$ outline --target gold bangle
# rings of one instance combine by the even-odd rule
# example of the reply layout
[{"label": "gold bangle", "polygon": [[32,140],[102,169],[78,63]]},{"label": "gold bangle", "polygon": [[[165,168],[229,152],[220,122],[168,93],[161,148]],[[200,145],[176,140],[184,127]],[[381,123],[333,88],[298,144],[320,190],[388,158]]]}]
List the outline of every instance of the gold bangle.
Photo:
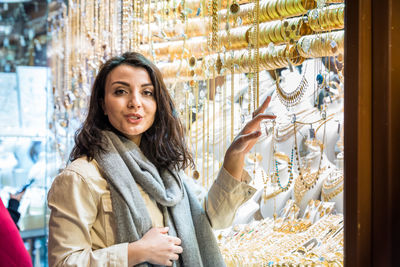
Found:
[{"label": "gold bangle", "polygon": [[263,65],[264,69],[268,69],[270,68],[269,53],[269,49],[265,49],[262,51],[263,57],[262,56],[263,61]]},{"label": "gold bangle", "polygon": [[287,17],[289,17],[291,13],[290,12],[288,9],[288,5],[287,4],[289,0],[282,0],[282,9],[285,14],[284,16]]},{"label": "gold bangle", "polygon": [[290,5],[289,1],[291,0],[283,0],[283,3],[282,3],[284,11],[286,12],[285,16],[288,17],[286,16],[290,16],[291,12],[292,13],[289,8],[289,3]]},{"label": "gold bangle", "polygon": [[315,15],[316,10],[309,10],[311,11],[307,14],[308,22],[309,27],[314,31],[318,30],[317,29],[316,24],[316,15],[318,18],[318,13]]},{"label": "gold bangle", "polygon": [[321,11],[322,12],[318,12],[318,22],[321,30],[326,30],[328,27],[327,23],[325,19],[325,12]]},{"label": "gold bangle", "polygon": [[267,58],[268,64],[270,69],[275,69],[274,57],[273,56],[273,50],[272,53],[269,49],[267,56]]},{"label": "gold bangle", "polygon": [[260,37],[259,35],[261,45],[266,45],[270,42],[267,34],[267,27],[266,23],[262,23],[261,25],[260,23]]},{"label": "gold bangle", "polygon": [[280,68],[281,67],[286,66],[287,64],[287,62],[285,56],[286,46],[284,45],[285,46],[280,46],[278,50],[278,55],[277,60],[278,60],[277,62]]},{"label": "gold bangle", "polygon": [[281,17],[286,17],[287,15],[287,13],[285,9],[285,3],[284,1],[286,0],[278,0],[277,3],[277,9],[278,13],[280,16]]},{"label": "gold bangle", "polygon": [[270,59],[271,59],[271,63],[275,69],[276,67],[277,69],[277,61],[278,55],[277,57],[278,53],[276,46],[275,49],[271,54]]},{"label": "gold bangle", "polygon": [[276,66],[277,68],[281,68],[282,66],[282,50],[280,46],[277,50],[278,50],[277,52],[276,61],[275,59]]},{"label": "gold bangle", "polygon": [[327,9],[325,9],[322,14],[322,19],[326,28],[328,29],[332,28],[331,27],[328,15]]},{"label": "gold bangle", "polygon": [[301,3],[299,5],[299,0],[293,0],[293,6],[296,11],[296,14],[300,14],[304,13],[302,10],[300,5]]},{"label": "gold bangle", "polygon": [[336,14],[338,10],[336,9],[327,9],[328,15],[330,26],[331,26],[335,27],[340,26],[337,19],[337,14]]},{"label": "gold bangle", "polygon": [[[296,5],[298,10],[302,13],[304,13],[308,10],[307,9],[305,6],[304,0],[300,0],[296,0],[295,5]],[[305,0],[306,1],[308,0]]]},{"label": "gold bangle", "polygon": [[266,68],[265,63],[265,57],[266,55],[265,50],[260,50],[260,62],[259,62],[261,67],[264,69]]},{"label": "gold bangle", "polygon": [[274,3],[272,1],[268,1],[267,3],[266,1],[266,12],[268,16],[271,19],[269,20],[274,20],[276,17],[274,10],[275,8]]},{"label": "gold bangle", "polygon": [[265,21],[265,15],[263,5],[264,7],[264,2],[260,2],[259,5],[259,23],[260,23]]},{"label": "gold bangle", "polygon": [[273,21],[269,23],[268,28],[268,32],[269,38],[271,41],[271,42],[275,43],[277,42],[277,38],[275,37],[274,26],[276,22],[277,21]]},{"label": "gold bangle", "polygon": [[272,64],[271,58],[271,54],[268,48],[267,50],[266,48],[265,53],[265,62],[264,64],[266,69],[272,69],[273,65]]},{"label": "gold bangle", "polygon": [[343,7],[339,10],[338,15],[338,19],[341,25],[344,25],[344,16],[345,8]]},{"label": "gold bangle", "polygon": [[286,0],[286,10],[288,11],[289,15],[294,15],[298,12],[297,11],[295,8],[294,4],[294,0]]},{"label": "gold bangle", "polygon": [[296,12],[296,15],[299,15],[305,12],[302,11],[300,4],[299,6],[299,1],[297,0],[293,0],[293,7]]},{"label": "gold bangle", "polygon": [[274,13],[274,19],[278,19],[282,17],[281,16],[278,11],[278,8],[279,0],[275,0],[274,4],[273,2],[272,5],[272,10]]},{"label": "gold bangle", "polygon": [[302,36],[295,45],[297,49],[297,51],[300,52],[298,53],[303,52],[302,49],[302,43],[304,39]]},{"label": "gold bangle", "polygon": [[335,9],[332,16],[333,16],[333,20],[334,20],[337,26],[343,26],[343,23],[342,23],[340,18],[338,17],[340,16],[339,13],[341,9],[342,8],[339,8]]},{"label": "gold bangle", "polygon": [[276,9],[278,13],[279,16],[282,17],[283,17],[282,11],[281,0],[277,0],[276,3]]},{"label": "gold bangle", "polygon": [[311,44],[310,48],[311,46],[310,53],[311,57],[317,57],[317,53],[318,54],[320,49],[319,44],[319,37],[313,39],[311,40]]},{"label": "gold bangle", "polygon": [[284,37],[282,35],[282,27],[283,29],[281,21],[277,21],[277,22],[274,26],[274,30],[275,36],[277,40],[277,43],[282,43],[284,41]]},{"label": "gold bangle", "polygon": [[260,21],[263,22],[268,21],[269,19],[267,12],[266,7],[267,2],[264,1],[260,3]]}]

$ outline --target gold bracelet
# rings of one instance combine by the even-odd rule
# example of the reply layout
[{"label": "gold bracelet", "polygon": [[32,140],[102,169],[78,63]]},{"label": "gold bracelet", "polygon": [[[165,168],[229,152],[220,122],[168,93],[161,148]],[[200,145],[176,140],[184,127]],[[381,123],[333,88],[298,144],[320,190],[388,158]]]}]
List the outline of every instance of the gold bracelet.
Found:
[{"label": "gold bracelet", "polygon": [[331,23],[330,27],[331,26],[335,26],[334,27],[340,26],[340,24],[338,20],[338,16],[337,15],[338,9],[328,9],[328,14],[329,20]]},{"label": "gold bracelet", "polygon": [[[303,13],[307,12],[308,9],[306,5],[306,1],[311,1],[309,0],[296,0],[297,5],[298,9],[299,10]],[[315,1],[311,0],[312,1],[314,2]]]},{"label": "gold bracelet", "polygon": [[278,0],[277,3],[277,9],[278,13],[280,16],[281,17],[286,17],[288,16],[287,12],[285,8],[285,3],[284,1],[286,0]]},{"label": "gold bracelet", "polygon": [[277,21],[277,22],[274,27],[274,31],[276,39],[277,39],[277,43],[281,43],[284,42],[284,38],[282,33],[283,27],[282,28],[282,23],[281,21]]},{"label": "gold bracelet", "polygon": [[268,30],[267,32],[268,27],[267,23],[264,23],[259,26],[261,26],[260,29],[260,40],[263,45],[266,45],[270,43],[272,41],[269,39]]},{"label": "gold bracelet", "polygon": [[294,0],[293,3],[294,9],[296,10],[296,14],[300,14],[304,13],[304,12],[301,7],[301,1],[297,0]]},{"label": "gold bracelet", "polygon": [[286,0],[286,8],[288,11],[290,15],[294,15],[298,13],[295,7],[295,5],[294,0]]},{"label": "gold bracelet", "polygon": [[277,38],[275,34],[275,29],[274,27],[276,23],[276,21],[271,21],[273,22],[270,22],[268,29],[269,29],[268,32],[269,38],[271,41],[271,42],[275,43],[277,42]]},{"label": "gold bracelet", "polygon": [[341,22],[339,23],[343,25],[344,23],[344,16],[345,8],[343,7],[339,10],[338,15],[338,21]]},{"label": "gold bracelet", "polygon": [[268,15],[266,6],[268,2],[264,1],[260,3],[260,21],[262,22],[269,21],[270,19]]},{"label": "gold bracelet", "polygon": [[267,8],[267,12],[272,20],[279,18],[280,16],[277,10],[277,0],[273,1],[268,1],[266,6]]}]

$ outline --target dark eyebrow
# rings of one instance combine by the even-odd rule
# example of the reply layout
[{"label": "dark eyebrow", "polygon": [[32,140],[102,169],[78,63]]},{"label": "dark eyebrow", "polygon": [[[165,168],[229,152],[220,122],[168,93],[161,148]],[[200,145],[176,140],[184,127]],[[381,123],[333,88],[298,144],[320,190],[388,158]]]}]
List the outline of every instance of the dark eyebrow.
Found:
[{"label": "dark eyebrow", "polygon": [[[116,81],[112,83],[112,85],[117,84],[121,84],[128,87],[130,86],[129,83],[128,83],[121,81]],[[147,84],[142,84],[141,87],[146,87],[150,86],[153,87],[153,84],[151,83],[145,83]]]},{"label": "dark eyebrow", "polygon": [[125,82],[120,81],[116,81],[112,83],[112,85],[117,84],[121,84],[125,86],[129,87],[129,84]]},{"label": "dark eyebrow", "polygon": [[148,83],[146,84],[142,84],[141,87],[145,87],[149,86],[153,87],[153,84],[152,83]]}]

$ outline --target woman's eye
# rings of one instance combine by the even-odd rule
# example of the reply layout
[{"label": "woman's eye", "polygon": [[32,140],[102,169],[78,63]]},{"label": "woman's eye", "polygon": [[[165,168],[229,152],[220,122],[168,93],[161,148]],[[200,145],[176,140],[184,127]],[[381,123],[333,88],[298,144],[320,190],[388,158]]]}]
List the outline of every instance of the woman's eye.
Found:
[{"label": "woman's eye", "polygon": [[153,96],[153,92],[149,90],[145,90],[144,93],[144,95],[149,96]]},{"label": "woman's eye", "polygon": [[116,95],[121,95],[125,93],[126,91],[123,89],[116,89],[114,93]]}]

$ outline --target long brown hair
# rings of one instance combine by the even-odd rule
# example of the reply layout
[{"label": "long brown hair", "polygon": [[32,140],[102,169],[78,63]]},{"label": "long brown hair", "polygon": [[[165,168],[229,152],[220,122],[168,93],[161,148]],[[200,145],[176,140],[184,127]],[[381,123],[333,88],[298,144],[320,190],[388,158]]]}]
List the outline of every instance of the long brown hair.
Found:
[{"label": "long brown hair", "polygon": [[95,153],[105,152],[105,145],[101,130],[111,130],[120,134],[110,123],[104,112],[102,105],[105,95],[105,88],[106,78],[113,69],[123,64],[143,68],[147,71],[154,87],[154,96],[156,101],[157,107],[154,123],[147,131],[142,134],[140,145],[141,150],[145,155],[159,170],[166,169],[183,169],[189,166],[193,166],[193,159],[186,145],[184,134],[184,129],[176,113],[173,102],[167,90],[160,71],[155,65],[141,54],[134,52],[127,52],[120,56],[114,57],[110,59],[102,65],[93,84],[88,113],[86,118],[80,129],[75,132],[75,145],[71,152],[69,160],[72,161],[80,157],[85,156],[91,161],[94,157]]}]

